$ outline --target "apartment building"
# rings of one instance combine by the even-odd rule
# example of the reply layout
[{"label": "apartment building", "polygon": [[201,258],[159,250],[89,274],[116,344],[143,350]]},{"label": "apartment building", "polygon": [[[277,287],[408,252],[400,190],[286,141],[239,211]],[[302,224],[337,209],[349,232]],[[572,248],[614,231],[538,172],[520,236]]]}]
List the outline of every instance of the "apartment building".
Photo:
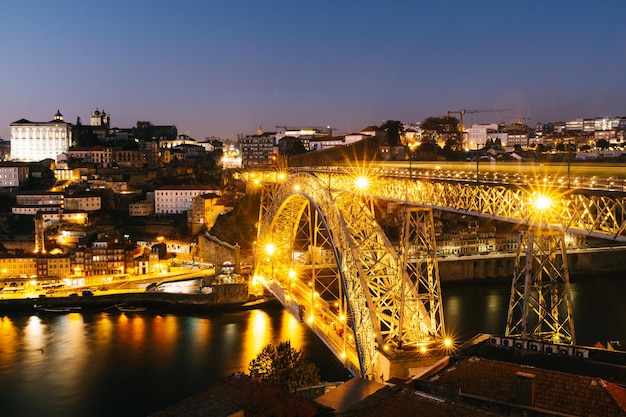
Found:
[{"label": "apartment building", "polygon": [[263,132],[260,127],[257,132],[257,134],[245,136],[239,139],[238,144],[241,152],[242,164],[245,168],[265,168],[274,164],[277,156],[276,141],[276,132]]},{"label": "apartment building", "polygon": [[106,148],[100,145],[96,145],[98,146],[73,148],[68,151],[68,155],[75,160],[84,163],[91,164],[95,164],[101,167],[109,167],[113,160],[113,150],[110,148]]},{"label": "apartment building", "polygon": [[29,175],[29,169],[28,165],[24,164],[7,162],[2,162],[0,165],[0,187],[8,188],[13,187],[19,187],[28,179]]},{"label": "apartment building", "polygon": [[65,210],[72,211],[85,211],[89,212],[93,211],[97,211],[101,209],[101,198],[99,195],[87,194],[81,194],[79,195],[74,195],[65,197]]},{"label": "apartment building", "polygon": [[142,201],[138,202],[129,204],[129,215],[132,217],[146,217],[150,216],[154,214],[155,206],[154,201]]},{"label": "apartment building", "polygon": [[7,281],[13,278],[48,277],[55,277],[62,278],[72,274],[70,257],[65,255],[37,255],[29,254],[27,255],[5,256],[0,259],[0,269],[2,276],[4,286],[7,286]]},{"label": "apartment building", "polygon": [[192,209],[192,202],[194,198],[200,195],[213,193],[219,196],[220,192],[219,188],[214,186],[177,185],[179,186],[163,186],[155,190],[155,214],[180,214]]}]

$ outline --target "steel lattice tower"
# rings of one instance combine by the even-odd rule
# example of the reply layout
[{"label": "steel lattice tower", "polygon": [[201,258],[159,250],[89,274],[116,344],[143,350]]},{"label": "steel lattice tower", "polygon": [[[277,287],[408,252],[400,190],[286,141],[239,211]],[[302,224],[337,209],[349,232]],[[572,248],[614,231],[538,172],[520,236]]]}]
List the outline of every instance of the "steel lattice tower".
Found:
[{"label": "steel lattice tower", "polygon": [[[428,208],[405,206],[404,211],[404,222],[401,234],[401,257],[413,288],[405,288],[400,292],[401,314],[399,328],[405,330],[410,329],[418,334],[417,338],[413,336],[408,338],[412,340],[420,340],[424,343],[428,343],[434,340],[443,340],[445,336],[445,328],[438,267],[432,209]],[[419,316],[421,310],[414,307],[419,305],[424,307],[430,319],[428,328],[422,328],[423,324],[422,320]],[[398,347],[401,348],[405,341],[405,332],[399,333]],[[410,327],[404,326],[408,319],[411,323]]]},{"label": "steel lattice tower", "polygon": [[563,233],[539,228],[531,229],[520,233],[505,335],[518,338],[564,344],[575,344],[575,334],[571,303],[569,275]]}]

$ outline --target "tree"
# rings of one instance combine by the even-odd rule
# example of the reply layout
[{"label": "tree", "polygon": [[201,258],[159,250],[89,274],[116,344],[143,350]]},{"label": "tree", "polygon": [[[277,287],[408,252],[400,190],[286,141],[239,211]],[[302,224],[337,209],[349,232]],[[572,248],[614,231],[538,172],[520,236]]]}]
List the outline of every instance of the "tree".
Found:
[{"label": "tree", "polygon": [[457,151],[461,149],[461,138],[459,132],[459,121],[455,117],[447,116],[443,116],[439,117],[428,117],[420,124],[423,131],[423,136],[437,142],[443,140],[450,149]]},{"label": "tree", "polygon": [[95,135],[91,127],[82,125],[80,117],[77,117],[76,123],[72,129],[72,135],[73,145],[76,147],[88,147],[97,145],[99,142],[97,135]]},{"label": "tree", "polygon": [[300,386],[313,385],[319,383],[319,370],[314,364],[307,362],[302,359],[301,352],[291,347],[290,341],[282,342],[276,347],[271,344],[266,345],[258,355],[249,364],[248,369],[251,376],[254,376],[277,387],[291,392]]},{"label": "tree", "polygon": [[610,144],[608,140],[604,139],[598,139],[600,140],[596,141],[596,147],[602,149],[608,149],[610,146]]},{"label": "tree", "polygon": [[393,120],[388,120],[382,124],[379,128],[386,132],[387,140],[388,145],[395,146],[401,143],[400,139],[404,132],[403,124],[399,121]]}]

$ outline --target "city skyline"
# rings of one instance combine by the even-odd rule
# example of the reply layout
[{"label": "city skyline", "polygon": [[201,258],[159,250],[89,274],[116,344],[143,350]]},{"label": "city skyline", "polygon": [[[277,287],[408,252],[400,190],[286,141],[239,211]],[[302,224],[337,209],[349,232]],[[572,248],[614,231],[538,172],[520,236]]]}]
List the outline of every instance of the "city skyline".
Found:
[{"label": "city skyline", "polygon": [[0,85],[0,138],[10,139],[9,124],[23,118],[36,122],[50,121],[59,109],[67,122],[75,123],[78,116],[87,125],[91,111],[99,109],[111,114],[111,127],[128,128],[143,120],[159,125],[176,124],[178,131],[199,139],[212,135],[231,140],[238,133],[253,134],[259,125],[269,132],[277,126],[331,126],[336,134],[352,133],[389,119],[412,123],[458,109],[510,109],[504,112],[465,115],[465,124],[488,122],[511,123],[526,117],[528,123],[571,120],[586,117],[616,117],[626,108],[620,86],[622,69],[626,63],[626,40],[619,21],[626,4],[612,0],[595,9],[582,2],[509,4],[494,1],[474,2],[438,1],[427,5],[403,0],[383,5],[373,1],[359,2],[357,7],[347,2],[298,3],[275,1],[259,3],[245,1],[224,3],[116,1],[89,4],[65,0],[52,3],[41,1],[11,2],[0,5],[6,36],[0,37],[3,81]]}]

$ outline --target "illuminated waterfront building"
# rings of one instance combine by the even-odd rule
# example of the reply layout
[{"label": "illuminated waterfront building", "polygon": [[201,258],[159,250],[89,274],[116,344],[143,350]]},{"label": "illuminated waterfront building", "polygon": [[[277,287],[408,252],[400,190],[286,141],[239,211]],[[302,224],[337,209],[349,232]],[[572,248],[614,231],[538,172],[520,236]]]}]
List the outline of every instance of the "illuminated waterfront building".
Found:
[{"label": "illuminated waterfront building", "polygon": [[60,278],[68,276],[72,273],[70,262],[70,257],[66,255],[61,256],[51,255],[44,256],[31,254],[24,254],[26,255],[6,256],[0,258],[0,270],[2,274],[4,286],[8,286],[5,281],[17,278],[44,277],[53,277]]}]

